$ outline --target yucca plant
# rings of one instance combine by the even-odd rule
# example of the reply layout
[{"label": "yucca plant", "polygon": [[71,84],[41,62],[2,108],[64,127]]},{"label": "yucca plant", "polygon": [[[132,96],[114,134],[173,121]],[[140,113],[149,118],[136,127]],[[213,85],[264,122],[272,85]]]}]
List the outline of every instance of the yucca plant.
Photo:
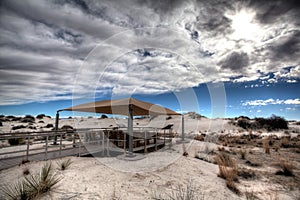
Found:
[{"label": "yucca plant", "polygon": [[0,197],[1,199],[12,200],[26,200],[31,199],[29,192],[28,194],[28,189],[26,184],[24,180],[20,181],[19,179],[19,181],[13,184],[8,185],[1,187],[1,193]]},{"label": "yucca plant", "polygon": [[36,175],[32,175],[25,177],[25,181],[28,186],[29,190],[30,188],[29,192],[35,194],[35,196],[37,196],[46,192],[50,191],[61,179],[54,174],[53,171],[52,163],[46,163],[42,168],[41,172],[40,173]]},{"label": "yucca plant", "polygon": [[71,159],[69,157],[69,159],[58,162],[57,163],[59,167],[58,169],[61,170],[65,170],[69,168],[72,163],[73,163]]},{"label": "yucca plant", "polygon": [[46,163],[42,168],[39,174],[28,174],[30,175],[24,177],[24,179],[18,181],[17,183],[5,186],[6,187],[1,187],[1,192],[2,196],[1,197],[2,199],[21,200],[33,199],[36,198],[42,194],[47,192],[54,188],[54,187],[61,179],[62,178],[56,176],[53,172],[53,168],[51,163]]}]

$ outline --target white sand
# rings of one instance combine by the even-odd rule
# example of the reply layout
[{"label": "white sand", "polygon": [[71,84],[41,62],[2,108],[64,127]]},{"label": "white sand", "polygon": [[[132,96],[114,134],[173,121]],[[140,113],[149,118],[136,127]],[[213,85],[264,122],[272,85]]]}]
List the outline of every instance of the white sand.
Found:
[{"label": "white sand", "polygon": [[[71,157],[73,163],[69,169],[65,171],[57,171],[57,176],[63,177],[56,190],[42,199],[113,199],[113,197],[124,199],[151,199],[156,196],[172,194],[180,187],[185,188],[190,181],[198,197],[203,195],[205,199],[245,199],[245,196],[238,196],[227,188],[225,181],[217,176],[219,166],[194,158],[195,153],[205,149],[204,142],[194,141],[184,145],[190,155],[187,157],[182,156],[183,150],[183,144],[178,144],[174,141],[173,145],[157,152],[146,154],[144,159],[133,161],[126,161],[113,157],[94,158],[90,157]],[[192,138],[195,134],[199,134],[203,133],[216,135],[225,134],[235,135],[248,134],[247,132],[227,123],[229,120],[217,119],[212,120],[204,118],[200,120],[195,119],[185,116],[185,130],[187,138]],[[94,119],[78,118],[76,119],[60,119],[60,128],[64,125],[70,125],[76,128],[96,128],[114,126],[127,126],[127,119]],[[266,182],[264,180],[242,181],[238,184],[238,188],[243,192],[248,191],[253,191],[262,198],[267,199],[274,195],[274,191],[280,191],[282,186]],[[22,173],[25,168],[29,169],[31,173],[37,173],[45,161],[34,162],[0,171],[0,175],[1,185],[12,183],[23,177]],[[180,137],[181,131],[181,117],[172,117],[172,119],[166,120],[166,116],[158,116],[151,120],[148,118],[135,120],[134,125],[140,127],[154,127],[161,128],[169,124],[174,124],[174,130]],[[44,118],[44,124],[34,123],[38,130],[49,130],[52,128],[40,128],[50,123],[54,124],[54,119]],[[3,122],[4,126],[0,128],[0,132],[10,132],[12,124],[19,125],[22,123],[10,122]],[[283,192],[279,193],[278,195],[280,199],[293,199]],[[266,135],[275,134],[279,136],[284,134],[283,130],[282,132],[270,133],[265,132],[261,135]],[[19,131],[35,131],[30,129],[20,129]],[[56,164],[57,160],[53,160],[52,163]],[[252,131],[255,135],[260,133]]]}]

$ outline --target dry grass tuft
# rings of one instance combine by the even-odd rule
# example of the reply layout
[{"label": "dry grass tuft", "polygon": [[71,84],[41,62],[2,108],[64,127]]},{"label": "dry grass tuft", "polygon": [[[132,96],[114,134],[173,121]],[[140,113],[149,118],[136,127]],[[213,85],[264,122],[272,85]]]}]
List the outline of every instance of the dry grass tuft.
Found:
[{"label": "dry grass tuft", "polygon": [[295,167],[294,165],[291,161],[287,160],[281,160],[279,164],[281,168],[281,170],[276,172],[276,175],[294,176],[293,169],[294,171]]},{"label": "dry grass tuft", "polygon": [[239,153],[241,157],[241,159],[245,160],[246,159],[247,151],[245,149],[241,149],[239,152]]},{"label": "dry grass tuft", "polygon": [[289,146],[290,141],[289,140],[287,137],[285,137],[281,139],[281,147],[286,148],[290,147]]},{"label": "dry grass tuft", "polygon": [[161,193],[157,193],[157,191],[155,191],[153,196],[152,199],[159,200],[163,199],[166,200],[173,200],[177,199],[182,200],[205,200],[204,195],[201,191],[197,190],[193,184],[191,178],[185,187],[181,186],[178,186],[177,189],[174,189],[170,192],[169,193],[165,192]]},{"label": "dry grass tuft", "polygon": [[219,172],[218,176],[226,180],[226,184],[228,188],[234,192],[239,195],[240,193],[240,192],[235,183],[234,182],[234,181],[238,181],[238,173],[237,166],[234,160],[227,154],[223,152],[222,153],[216,156],[215,159],[218,164],[219,168]]},{"label": "dry grass tuft", "polygon": [[260,199],[253,193],[255,192],[251,191],[249,192],[248,190],[246,193],[245,191],[245,196],[247,200],[255,200]]},{"label": "dry grass tuft", "polygon": [[266,154],[270,154],[270,149],[269,140],[264,140],[263,143],[263,147],[265,151]]},{"label": "dry grass tuft", "polygon": [[241,193],[239,189],[238,189],[236,185],[233,181],[232,179],[226,179],[226,185],[230,190],[234,192],[238,195],[242,194]]}]

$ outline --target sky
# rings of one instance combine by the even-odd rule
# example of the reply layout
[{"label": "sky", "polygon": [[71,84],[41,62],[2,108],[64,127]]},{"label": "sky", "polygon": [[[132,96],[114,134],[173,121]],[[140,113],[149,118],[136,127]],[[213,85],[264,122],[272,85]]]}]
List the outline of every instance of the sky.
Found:
[{"label": "sky", "polygon": [[[298,1],[288,0],[247,0],[243,1],[229,0],[213,0],[207,1],[185,0],[146,1],[136,0],[109,1],[83,0],[45,0],[2,0],[0,6],[0,114],[9,115],[36,115],[42,113],[54,116],[57,110],[90,101],[131,97],[161,105],[179,112],[195,111],[207,117],[236,117],[242,115],[253,117],[268,117],[275,114],[290,120],[300,120],[300,6]],[[93,113],[77,113],[63,112],[61,116],[93,116]]]}]

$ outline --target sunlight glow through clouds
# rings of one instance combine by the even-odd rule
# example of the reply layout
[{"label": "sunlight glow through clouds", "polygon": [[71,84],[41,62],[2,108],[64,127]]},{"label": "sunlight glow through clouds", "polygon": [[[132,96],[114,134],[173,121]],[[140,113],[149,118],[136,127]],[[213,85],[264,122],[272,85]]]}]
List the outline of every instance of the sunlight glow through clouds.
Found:
[{"label": "sunlight glow through clouds", "polygon": [[255,41],[260,38],[257,37],[258,35],[262,30],[254,21],[255,13],[247,10],[242,9],[244,10],[240,10],[238,13],[231,15],[232,14],[227,14],[227,17],[232,20],[232,24],[231,27],[232,27],[234,31],[231,36],[232,36],[232,39],[243,39]]}]

